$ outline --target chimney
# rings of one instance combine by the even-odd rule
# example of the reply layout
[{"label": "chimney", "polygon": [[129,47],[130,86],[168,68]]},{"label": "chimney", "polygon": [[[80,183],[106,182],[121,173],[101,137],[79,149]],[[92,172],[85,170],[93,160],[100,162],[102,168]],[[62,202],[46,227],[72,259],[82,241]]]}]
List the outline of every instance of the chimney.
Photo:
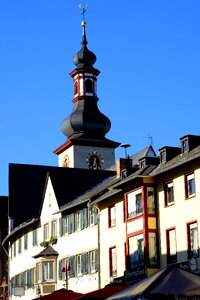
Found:
[{"label": "chimney", "polygon": [[126,172],[128,176],[128,173],[129,175],[131,168],[132,170],[132,159],[128,158],[119,158],[116,163],[116,168],[117,176],[121,176],[122,175],[122,171]]}]

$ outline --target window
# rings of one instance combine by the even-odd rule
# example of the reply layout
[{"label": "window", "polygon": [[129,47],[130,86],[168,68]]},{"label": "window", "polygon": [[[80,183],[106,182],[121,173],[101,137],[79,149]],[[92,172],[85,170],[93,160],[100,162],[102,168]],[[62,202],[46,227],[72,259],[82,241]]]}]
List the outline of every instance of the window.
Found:
[{"label": "window", "polygon": [[164,187],[165,195],[165,205],[168,206],[174,204],[174,197],[173,186],[173,182],[169,182],[171,183],[166,183]]},{"label": "window", "polygon": [[189,143],[188,139],[186,139],[182,141],[182,152],[185,153],[189,151]]},{"label": "window", "polygon": [[57,237],[57,223],[54,219],[54,221],[52,221],[51,226],[51,237]]},{"label": "window", "polygon": [[107,209],[109,210],[109,227],[114,227],[116,224],[116,210],[115,206],[111,206]]},{"label": "window", "polygon": [[143,234],[139,234],[141,235],[134,236],[130,238],[129,239],[128,243],[129,251],[129,267],[130,271],[134,271],[145,268],[144,267],[144,243]]},{"label": "window", "polygon": [[41,263],[40,263],[36,265],[36,278],[37,282],[41,282],[42,280],[42,267]]},{"label": "window", "polygon": [[199,257],[199,253],[198,232],[197,222],[193,222],[195,223],[188,224],[187,228],[188,234],[188,258],[191,259],[191,258],[195,258]]},{"label": "window", "polygon": [[33,246],[37,246],[37,229],[34,229],[32,233],[32,244]]},{"label": "window", "polygon": [[110,252],[109,250],[110,254],[110,277],[116,277],[117,275],[117,254],[116,247],[110,248]]},{"label": "window", "polygon": [[90,227],[92,225],[96,225],[98,221],[98,210],[95,206],[91,206],[93,207],[90,207],[88,212],[89,214],[89,223]]},{"label": "window", "polygon": [[48,223],[44,225],[44,241],[50,240],[49,239],[49,227]]},{"label": "window", "polygon": [[168,229],[166,233],[167,237],[167,262],[168,264],[175,263],[177,262],[177,258],[176,243],[176,234],[175,229],[170,229],[169,231]]},{"label": "window", "polygon": [[23,239],[19,238],[18,243],[18,253],[19,255],[22,251],[22,240]]},{"label": "window", "polygon": [[81,255],[77,255],[76,258],[76,272],[77,276],[78,276],[82,275],[81,266]]},{"label": "window", "polygon": [[74,94],[75,96],[78,92],[78,81],[75,81],[74,86]]},{"label": "window", "polygon": [[128,214],[128,219],[139,215],[142,214],[143,209],[142,196],[142,190],[140,189],[138,190],[127,194],[127,198]]},{"label": "window", "polygon": [[146,165],[146,160],[145,159],[141,161],[140,162],[140,167],[141,169],[145,167]]},{"label": "window", "polygon": [[152,214],[155,213],[155,200],[154,193],[154,189],[150,187],[148,187],[147,190],[147,205],[148,213]]},{"label": "window", "polygon": [[28,248],[28,234],[27,232],[24,236],[24,250],[27,250]]},{"label": "window", "polygon": [[50,281],[54,280],[53,270],[54,262],[52,261],[45,261],[47,262],[43,262],[43,271],[44,281]]},{"label": "window", "polygon": [[64,227],[64,234],[68,234],[69,233],[70,223],[70,216],[68,215],[64,217],[64,223],[63,221]]},{"label": "window", "polygon": [[185,185],[186,194],[186,198],[189,198],[195,196],[195,182],[194,173],[193,173],[189,175],[186,175],[185,180],[185,184],[186,186]]},{"label": "window", "polygon": [[156,238],[156,233],[152,232],[150,232],[149,235],[149,259],[150,265],[154,265],[157,264],[157,253]]},{"label": "window", "polygon": [[161,164],[165,163],[166,161],[166,151],[161,151],[160,154],[160,160]]},{"label": "window", "polygon": [[78,210],[75,214],[75,230],[80,230],[81,228],[81,212],[79,211]]},{"label": "window", "polygon": [[94,273],[97,272],[98,258],[97,254],[97,250],[92,250],[94,251],[90,251],[89,254],[89,269],[90,273]]},{"label": "window", "polygon": [[85,83],[86,85],[86,93],[89,92],[87,93],[92,93],[93,91],[93,81],[90,79],[86,79]]}]

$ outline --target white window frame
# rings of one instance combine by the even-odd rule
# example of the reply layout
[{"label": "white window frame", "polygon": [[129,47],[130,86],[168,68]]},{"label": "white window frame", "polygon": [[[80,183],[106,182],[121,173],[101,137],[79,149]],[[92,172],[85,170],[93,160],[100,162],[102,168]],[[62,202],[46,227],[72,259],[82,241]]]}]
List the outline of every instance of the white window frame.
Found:
[{"label": "white window frame", "polygon": [[[142,190],[141,188],[127,194],[127,218],[129,219],[137,216],[142,214],[143,212],[143,199]],[[142,207],[141,211],[138,211],[137,206],[137,196],[140,195],[141,195],[141,199]]]},{"label": "white window frame", "polygon": [[52,260],[47,260],[49,261],[45,261],[42,263],[43,275],[43,281],[46,282],[50,282],[54,281],[54,261]]},{"label": "white window frame", "polygon": [[89,252],[89,259],[90,273],[95,273],[96,271],[96,258],[97,260],[96,256],[96,252],[97,251],[93,250]]},{"label": "white window frame", "polygon": [[112,206],[110,206],[109,209],[109,227],[113,227],[116,226],[116,206],[114,205]]},{"label": "white window frame", "polygon": [[154,232],[150,232],[149,235],[149,259],[150,265],[154,265],[157,264],[157,252],[156,237],[156,233]]},{"label": "white window frame", "polygon": [[169,182],[165,184],[165,205],[168,206],[173,205],[174,203],[174,188],[173,181],[171,182]]},{"label": "white window frame", "polygon": [[189,234],[189,243],[191,258],[195,258],[199,257],[199,246],[198,231],[198,227],[197,222],[193,222],[195,223],[188,224]]},{"label": "white window frame", "polygon": [[64,223],[63,221],[64,225],[64,234],[68,234],[69,233],[70,223],[70,216],[68,215],[67,214],[64,218]]},{"label": "white window frame", "polygon": [[95,216],[94,215],[94,211],[93,207],[90,207],[88,211],[89,217],[89,223],[90,227],[92,225],[94,225],[94,220]]},{"label": "white window frame", "polygon": [[110,264],[111,268],[110,272],[111,277],[116,277],[117,275],[117,248],[115,247],[111,248],[110,249]]},{"label": "white window frame", "polygon": [[82,274],[82,259],[81,254],[77,255],[76,256],[76,274],[77,276],[81,276]]},{"label": "white window frame", "polygon": [[57,221],[55,220],[54,219],[51,223],[51,237],[57,237]]},{"label": "white window frame", "polygon": [[46,223],[44,225],[44,241],[48,241],[49,239],[49,225],[50,224]]},{"label": "white window frame", "polygon": [[[192,174],[186,175],[186,197],[189,198],[195,196],[195,177],[193,172]],[[190,183],[193,182],[194,186],[194,192],[190,192]]]},{"label": "white window frame", "polygon": [[79,210],[75,212],[75,227],[76,231],[82,230],[81,229],[81,211]]}]

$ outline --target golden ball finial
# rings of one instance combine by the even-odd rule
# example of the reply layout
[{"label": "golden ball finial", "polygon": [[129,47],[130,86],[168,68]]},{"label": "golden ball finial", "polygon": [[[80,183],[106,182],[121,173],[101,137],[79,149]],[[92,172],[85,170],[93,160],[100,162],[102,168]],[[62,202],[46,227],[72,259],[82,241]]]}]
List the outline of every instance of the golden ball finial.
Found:
[{"label": "golden ball finial", "polygon": [[81,24],[83,26],[81,27],[86,27],[86,21],[83,20]]}]

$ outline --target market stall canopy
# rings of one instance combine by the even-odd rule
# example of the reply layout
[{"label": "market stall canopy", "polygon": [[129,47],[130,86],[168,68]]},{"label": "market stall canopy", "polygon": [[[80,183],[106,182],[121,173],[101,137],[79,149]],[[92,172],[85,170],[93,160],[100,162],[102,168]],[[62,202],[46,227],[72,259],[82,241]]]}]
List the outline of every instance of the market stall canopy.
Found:
[{"label": "market stall canopy", "polygon": [[174,300],[185,299],[183,300],[191,299],[200,300],[200,276],[189,271],[180,268],[179,265],[172,265],[168,267],[141,281],[128,288],[121,292],[117,293],[106,300],[119,300],[142,299],[167,299]]},{"label": "market stall canopy", "polygon": [[81,293],[78,293],[71,290],[61,289],[56,291],[55,291],[48,295],[43,296],[33,299],[36,300],[71,300],[82,295]]}]

